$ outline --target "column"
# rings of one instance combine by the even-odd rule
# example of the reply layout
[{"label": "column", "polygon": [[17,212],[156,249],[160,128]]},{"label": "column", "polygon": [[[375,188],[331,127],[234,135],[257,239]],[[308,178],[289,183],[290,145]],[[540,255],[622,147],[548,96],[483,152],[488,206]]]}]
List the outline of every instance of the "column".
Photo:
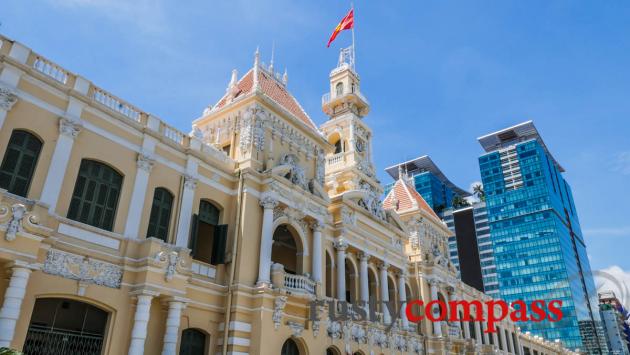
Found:
[{"label": "column", "polygon": [[[455,292],[455,291],[454,287],[450,286],[449,289],[450,294],[449,295],[449,300],[452,301],[457,302],[459,299],[458,295]],[[461,332],[462,326],[461,319],[456,321],[454,321],[454,323]],[[455,314],[453,315],[455,318],[459,319],[459,313],[457,309],[457,307],[455,310]],[[447,301],[447,308],[450,312],[450,308]],[[464,333],[460,333],[460,337],[464,337]]]},{"label": "column", "polygon": [[259,267],[259,271],[257,283],[257,286],[261,286],[270,285],[271,281],[270,275],[271,273],[271,259],[273,239],[273,212],[278,203],[276,199],[268,195],[266,195],[261,198],[259,203],[263,208],[263,215],[260,246]]},{"label": "column", "polygon": [[194,195],[197,183],[197,179],[190,175],[184,175],[184,187],[182,197],[176,237],[176,246],[186,248],[188,248],[188,243],[190,235],[190,228],[191,224],[194,199]]},{"label": "column", "polygon": [[[429,280],[431,299],[433,301],[438,299],[438,289],[439,281],[435,279],[431,279]],[[437,337],[442,337],[442,330],[440,321],[432,322],[433,326],[434,334]],[[435,315],[439,313],[439,305],[434,305],[431,311]]]},{"label": "column", "polygon": [[360,272],[360,301],[362,301],[366,308],[366,310],[369,309],[369,289],[368,266],[368,262],[370,255],[362,251],[359,255],[360,267],[359,266]]},{"label": "column", "polygon": [[59,121],[59,134],[51,160],[41,196],[40,201],[48,205],[50,213],[55,211],[64,177],[70,157],[74,141],[80,131],[81,127],[79,123],[63,117]]},{"label": "column", "polygon": [[144,355],[144,350],[145,342],[147,335],[147,326],[149,321],[151,301],[156,294],[151,292],[145,292],[136,295],[137,299],[137,303],[134,318],[134,322],[131,334],[131,340],[128,355]]},{"label": "column", "polygon": [[144,208],[144,204],[147,191],[149,176],[155,161],[148,155],[140,153],[137,158],[137,169],[131,198],[129,206],[129,211],[126,222],[124,233],[126,237],[140,239],[140,231],[139,231],[142,214],[141,212]]},{"label": "column", "polygon": [[505,328],[503,327],[501,327],[500,331],[499,336],[501,340],[501,344],[503,349],[503,352],[507,354],[509,349],[508,346],[507,340],[505,334]]},{"label": "column", "polygon": [[379,267],[380,275],[381,293],[382,307],[381,307],[383,315],[383,320],[384,324],[391,324],[391,316],[388,309],[386,305],[389,301],[388,277],[388,273],[389,263],[383,262]]},{"label": "column", "polygon": [[463,325],[464,333],[464,335],[463,333],[465,339],[470,339],[471,337],[470,331],[470,327],[469,322],[464,321],[462,324]]},{"label": "column", "polygon": [[405,271],[401,271],[397,274],[398,278],[398,285],[400,309],[399,314],[400,312],[400,316],[402,323],[402,327],[404,330],[408,329],[409,325],[405,309],[406,304],[407,300],[406,293],[406,285],[405,281],[407,277],[407,273]]},{"label": "column", "polygon": [[[482,335],[484,340],[484,344],[485,344],[489,345],[490,343],[489,337],[489,333],[485,332],[486,329],[487,331],[487,325],[486,325],[482,323]],[[487,316],[484,316],[484,319],[487,319]],[[495,343],[496,345],[496,342]]]},{"label": "column", "polygon": [[184,308],[184,302],[177,300],[172,300],[168,302],[169,306],[164,337],[162,355],[176,355],[176,348],[179,335],[179,331],[181,316],[182,309]]},{"label": "column", "polygon": [[20,315],[21,306],[24,298],[28,281],[31,271],[30,269],[24,266],[14,266],[12,269],[12,274],[9,283],[9,285],[5,292],[3,304],[0,310],[0,347],[11,347],[15,331],[16,323]]},{"label": "column", "polygon": [[511,351],[511,353],[515,354],[519,354],[518,353],[515,347],[513,336],[512,334],[515,334],[511,331],[509,332],[508,333],[508,345],[509,343],[508,351]]},{"label": "column", "polygon": [[[499,349],[499,338],[497,334],[497,332],[493,332],[495,333],[491,333],[491,335],[493,339],[493,345],[495,349]],[[487,325],[486,326],[487,328]]]},{"label": "column", "polygon": [[339,239],[334,245],[337,251],[337,299],[342,301],[346,301],[346,294],[345,273],[346,275],[345,267],[345,263],[346,251],[348,244],[343,239]]},{"label": "column", "polygon": [[17,97],[12,89],[8,88],[3,85],[0,85],[0,129],[1,129],[8,113],[17,101]]},{"label": "column", "polygon": [[482,344],[482,336],[483,338],[481,326],[479,321],[478,320],[474,320],[473,322],[475,331],[475,338],[476,342],[478,345]]},{"label": "column", "polygon": [[321,283],[322,279],[322,259],[323,255],[322,248],[322,232],[323,226],[322,222],[318,221],[314,221],[311,226],[313,233],[312,251],[311,255],[312,261],[312,278],[314,282]]}]

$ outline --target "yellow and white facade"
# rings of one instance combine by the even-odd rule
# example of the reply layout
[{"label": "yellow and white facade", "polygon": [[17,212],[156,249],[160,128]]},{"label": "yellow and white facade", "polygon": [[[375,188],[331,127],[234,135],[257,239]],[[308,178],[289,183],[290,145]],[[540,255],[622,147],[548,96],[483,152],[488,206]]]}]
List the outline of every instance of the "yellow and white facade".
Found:
[{"label": "yellow and white facade", "polygon": [[330,76],[330,93],[324,96],[322,106],[331,119],[318,128],[286,89],[288,77],[260,64],[256,53],[253,67],[240,79],[235,70],[223,98],[194,121],[191,134],[182,133],[161,120],[58,65],[20,43],[0,36],[0,185],[0,347],[11,347],[36,355],[47,349],[57,354],[474,354],[547,355],[569,353],[559,345],[523,334],[508,320],[498,325],[502,332],[487,335],[482,323],[443,322],[412,324],[402,316],[389,333],[385,331],[393,316],[383,307],[377,311],[383,321],[339,322],[328,320],[325,307],[319,307],[321,322],[309,322],[309,301],[322,299],[394,301],[398,310],[408,300],[488,300],[484,295],[459,281],[448,258],[447,229],[402,178],[382,204],[382,191],[372,165],[372,130],[361,120],[369,112],[369,103],[361,92],[358,74],[342,57]]}]

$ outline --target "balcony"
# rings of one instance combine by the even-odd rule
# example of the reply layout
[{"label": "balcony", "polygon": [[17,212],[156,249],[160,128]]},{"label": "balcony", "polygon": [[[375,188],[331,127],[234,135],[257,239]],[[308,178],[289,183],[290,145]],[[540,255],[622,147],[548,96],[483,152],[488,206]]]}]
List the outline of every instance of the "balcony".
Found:
[{"label": "balcony", "polygon": [[315,294],[316,283],[308,277],[303,275],[297,275],[285,273],[284,278],[284,288],[290,291],[298,293],[302,293]]}]

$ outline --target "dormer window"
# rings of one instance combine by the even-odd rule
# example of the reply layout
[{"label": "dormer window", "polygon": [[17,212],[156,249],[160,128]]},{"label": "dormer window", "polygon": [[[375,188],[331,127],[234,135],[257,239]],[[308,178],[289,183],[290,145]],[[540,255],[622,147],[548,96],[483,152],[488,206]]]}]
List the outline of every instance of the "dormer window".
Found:
[{"label": "dormer window", "polygon": [[353,82],[351,85],[351,93],[355,93],[356,87],[355,83]]},{"label": "dormer window", "polygon": [[343,84],[344,83],[340,82],[336,84],[336,96],[338,96],[338,97],[343,95],[344,87],[343,89]]}]

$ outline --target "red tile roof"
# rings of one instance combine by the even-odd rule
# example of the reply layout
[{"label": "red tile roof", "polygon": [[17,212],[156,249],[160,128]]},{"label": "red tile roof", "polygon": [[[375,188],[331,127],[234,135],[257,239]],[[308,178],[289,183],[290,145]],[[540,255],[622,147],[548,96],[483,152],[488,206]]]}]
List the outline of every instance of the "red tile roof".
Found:
[{"label": "red tile roof", "polygon": [[408,184],[401,178],[397,180],[392,189],[383,201],[383,208],[388,209],[393,209],[397,211],[404,211],[416,208],[423,210],[431,216],[439,220],[440,220],[438,216],[417,191],[413,187]]},{"label": "red tile roof", "polygon": [[[316,126],[297,101],[287,90],[285,86],[272,77],[271,75],[261,68],[258,70],[259,86],[262,92],[272,100],[295,116],[308,126],[316,130]],[[250,93],[253,85],[253,69],[250,69],[237,83],[237,91],[234,98],[241,97]],[[219,109],[228,104],[229,94],[226,94],[212,109]]]}]

